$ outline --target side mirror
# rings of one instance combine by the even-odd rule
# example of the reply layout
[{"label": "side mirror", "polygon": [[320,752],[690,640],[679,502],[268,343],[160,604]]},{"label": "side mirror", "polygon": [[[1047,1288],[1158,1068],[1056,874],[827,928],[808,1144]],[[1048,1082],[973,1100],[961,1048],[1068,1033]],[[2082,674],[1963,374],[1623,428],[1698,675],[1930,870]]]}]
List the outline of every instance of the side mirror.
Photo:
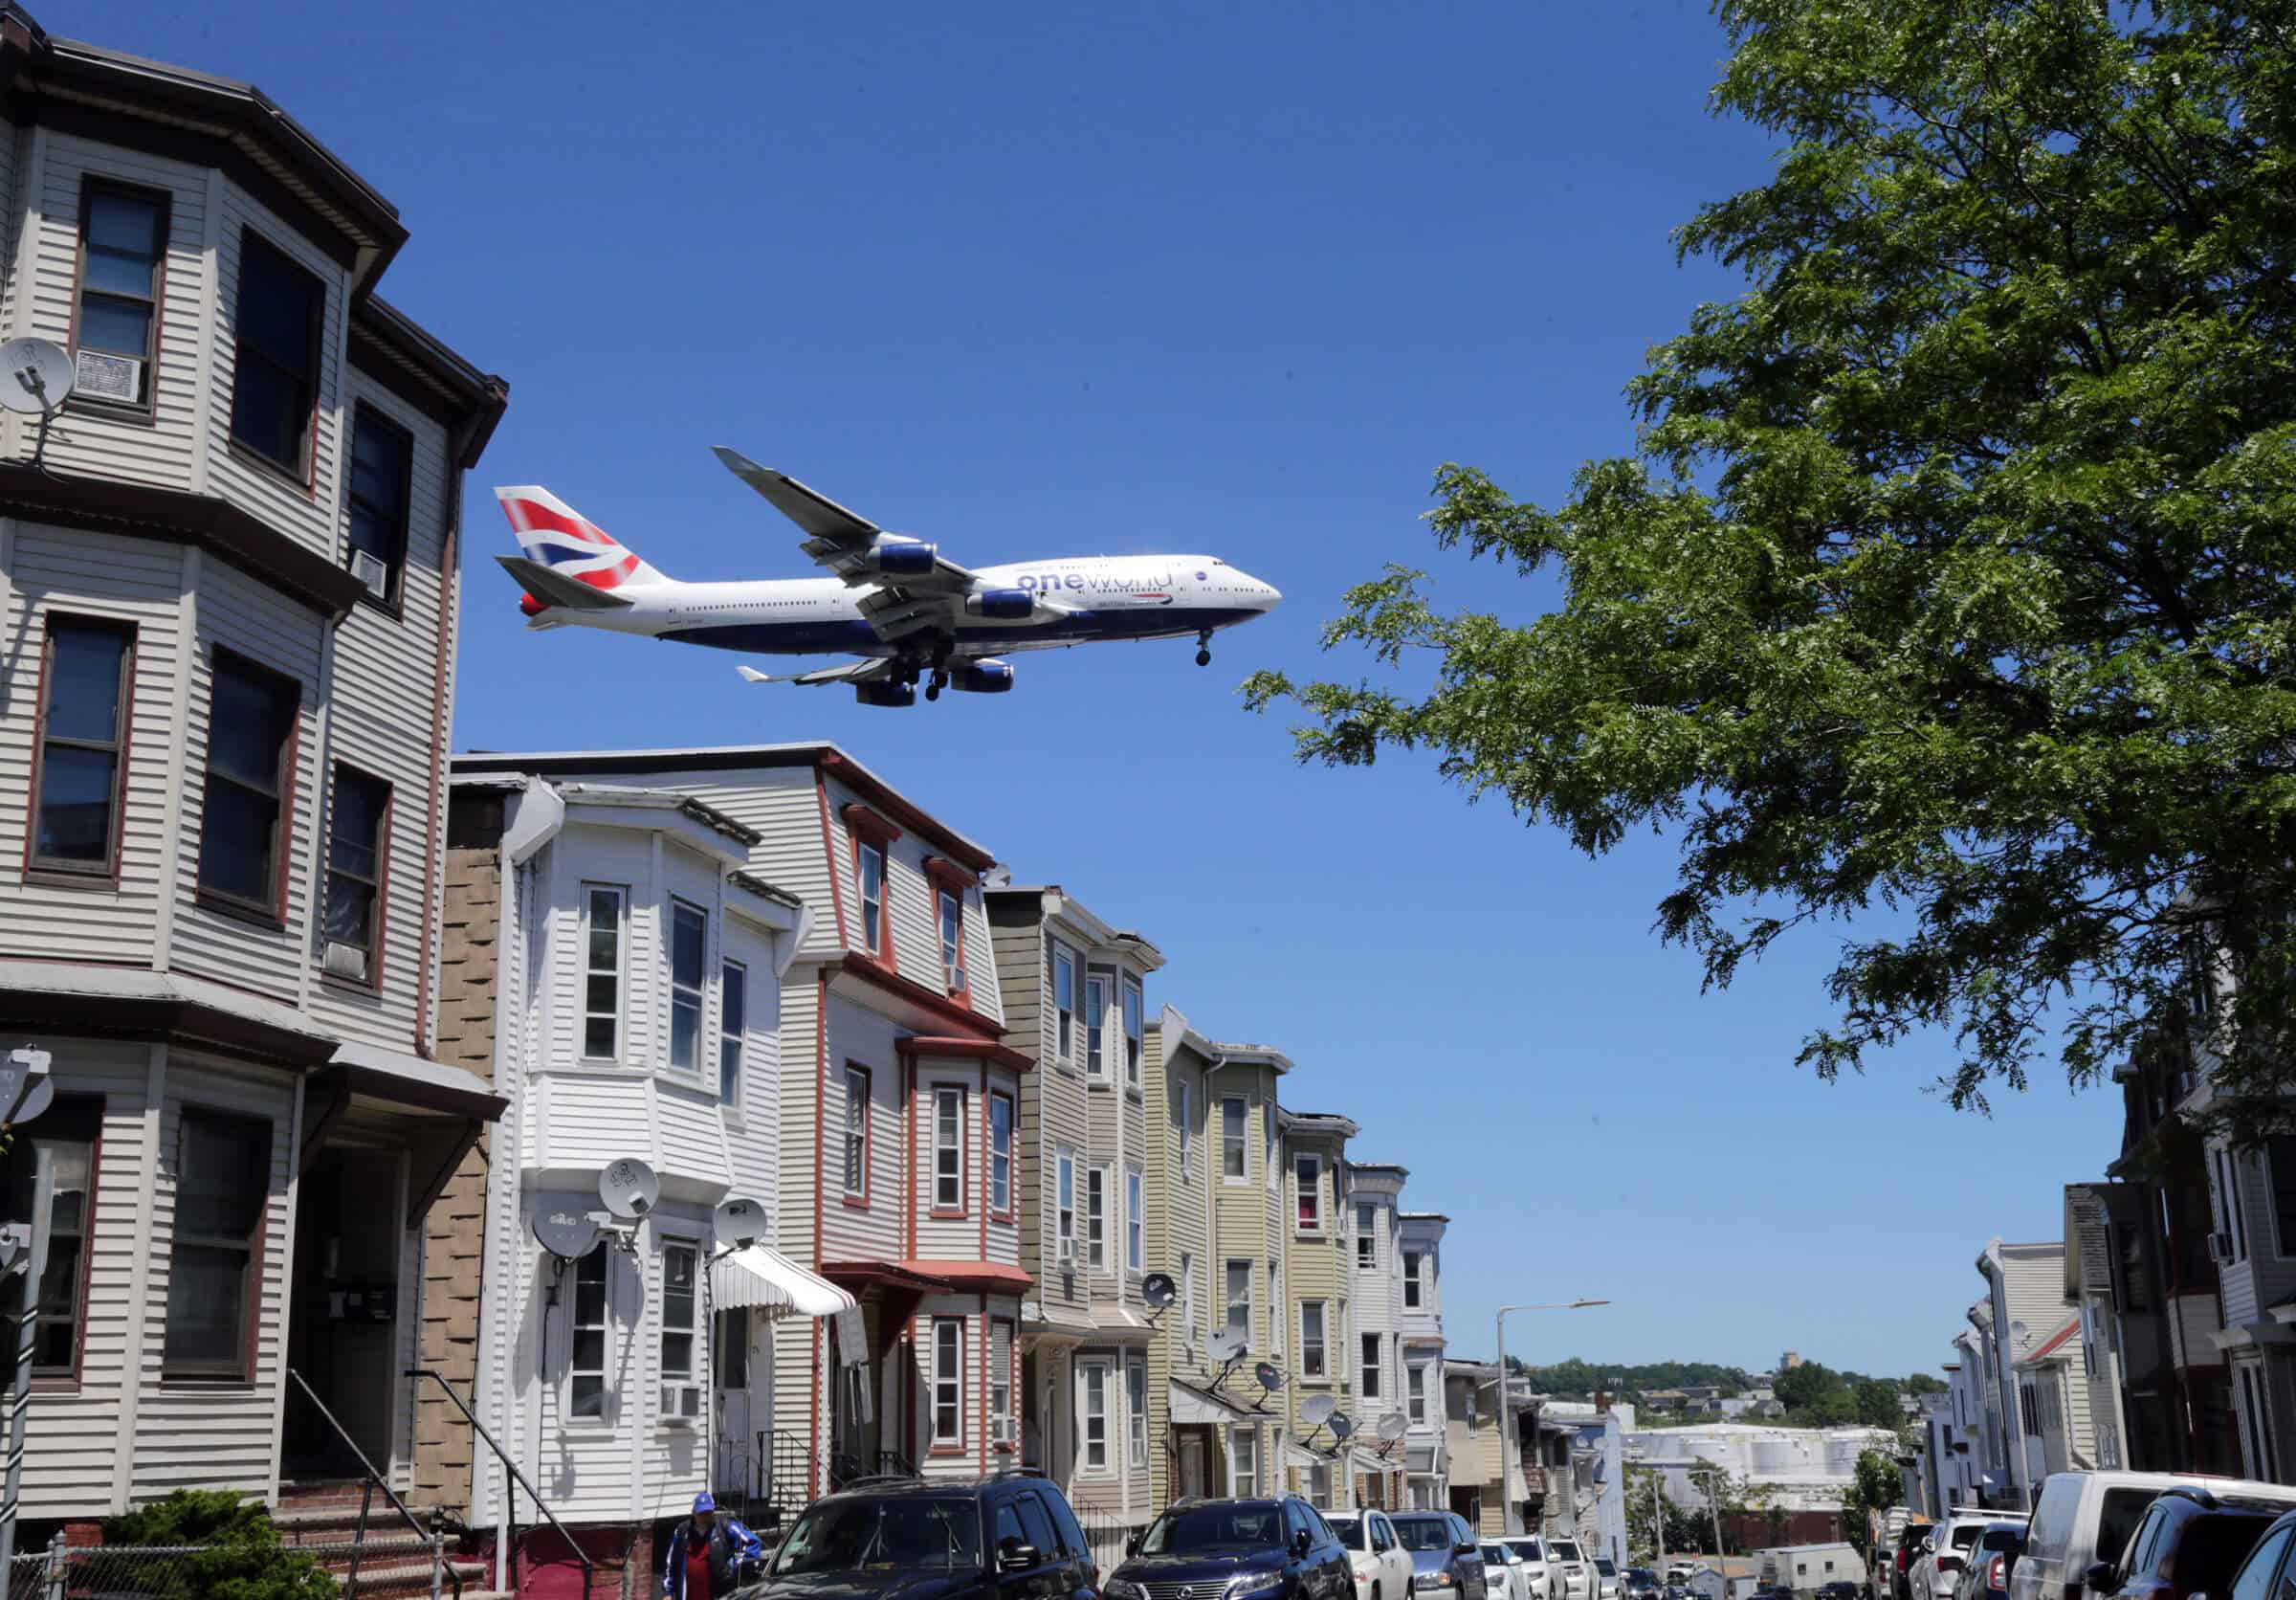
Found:
[{"label": "side mirror", "polygon": [[1137,1555],[1143,1541],[1143,1535],[1136,1532],[1127,1539],[1125,1546],[1126,1555],[1128,1559]]},{"label": "side mirror", "polygon": [[1304,1557],[1313,1548],[1313,1535],[1304,1529],[1293,1532],[1290,1546],[1292,1554],[1295,1557]]},{"label": "side mirror", "polygon": [[2097,1561],[2088,1567],[2084,1575],[2085,1582],[2090,1589],[2108,1593],[2119,1586],[2114,1582],[2118,1572],[2114,1565]]},{"label": "side mirror", "polygon": [[999,1547],[999,1567],[1001,1571],[1009,1572],[1029,1570],[1042,1564],[1040,1552],[1033,1546],[1008,1537]]},{"label": "side mirror", "polygon": [[1453,1553],[1461,1555],[1475,1554],[1478,1548],[1477,1544],[1472,1542],[1463,1542],[1453,1545]]}]

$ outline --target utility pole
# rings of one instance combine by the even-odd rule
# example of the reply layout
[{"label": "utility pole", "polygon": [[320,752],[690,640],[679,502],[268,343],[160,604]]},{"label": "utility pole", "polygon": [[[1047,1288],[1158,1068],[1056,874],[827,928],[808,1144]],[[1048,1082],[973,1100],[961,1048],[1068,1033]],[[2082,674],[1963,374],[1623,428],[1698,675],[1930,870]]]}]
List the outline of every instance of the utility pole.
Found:
[{"label": "utility pole", "polygon": [[1512,1311],[1578,1309],[1609,1304],[1607,1299],[1580,1299],[1568,1302],[1501,1306],[1494,1317],[1494,1331],[1497,1354],[1496,1410],[1499,1423],[1499,1490],[1502,1505],[1501,1533],[1504,1537],[1523,1531],[1514,1526],[1517,1520],[1515,1504],[1510,1493],[1510,1443],[1513,1423],[1510,1403],[1510,1384],[1504,1342],[1504,1318]]},{"label": "utility pole", "polygon": [[1722,1469],[1715,1468],[1708,1476],[1710,1501],[1714,1530],[1716,1568],[1721,1584],[1721,1594],[1718,1600],[1730,1600],[1730,1583],[1725,1557],[1726,1553],[1719,1516],[1719,1500],[1718,1491]]},{"label": "utility pole", "polygon": [[1663,1581],[1666,1553],[1664,1533],[1665,1500],[1663,1490],[1663,1470],[1654,1468],[1652,1474],[1654,1525],[1656,1548],[1656,1561]]}]

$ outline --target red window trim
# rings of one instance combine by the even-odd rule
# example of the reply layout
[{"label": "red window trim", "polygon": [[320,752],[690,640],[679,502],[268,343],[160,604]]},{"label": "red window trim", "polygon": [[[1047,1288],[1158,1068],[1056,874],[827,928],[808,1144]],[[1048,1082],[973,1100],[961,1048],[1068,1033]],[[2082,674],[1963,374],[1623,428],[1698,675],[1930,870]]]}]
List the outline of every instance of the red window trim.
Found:
[{"label": "red window trim", "polygon": [[103,1127],[109,1097],[99,1092],[56,1095],[52,1110],[76,1100],[93,1103],[94,1132],[90,1144],[88,1190],[85,1203],[85,1212],[72,1365],[68,1377],[60,1368],[33,1369],[32,1391],[38,1394],[74,1394],[79,1392],[83,1382],[92,1267],[100,1209],[98,1205],[102,1175]]},{"label": "red window trim", "polygon": [[[219,643],[211,648],[209,665],[210,722],[213,715],[212,687],[218,663],[226,657],[254,673],[293,688],[294,701],[288,734],[279,757],[279,812],[273,840],[273,903],[268,907],[210,887],[198,879],[198,864],[194,870],[198,902],[210,909],[263,922],[264,925],[284,929],[292,875],[288,847],[292,844],[296,803],[295,781],[299,769],[302,681]],[[203,750],[201,802],[204,811],[209,766]],[[205,849],[204,822],[200,846]]]},{"label": "red window trim", "polygon": [[[962,1456],[966,1452],[966,1421],[964,1413],[965,1315],[928,1315],[928,1348],[930,1355],[926,1369],[929,1393],[925,1419],[929,1456]],[[957,1417],[958,1436],[954,1443],[940,1442],[937,1432],[938,1398],[938,1329],[942,1323],[954,1323],[958,1329]]]},{"label": "red window trim", "polygon": [[[372,931],[368,979],[364,983],[321,972],[323,981],[358,992],[383,992],[387,927],[391,834],[397,799],[396,785],[378,773],[354,763],[337,759],[329,784],[325,839],[322,848],[321,863],[331,863],[333,811],[341,775],[346,771],[384,787],[386,797],[378,825],[375,918]],[[331,865],[322,865],[320,914],[323,919],[325,876],[332,871]]]},{"label": "red window trim", "polygon": [[923,872],[936,885],[956,893],[961,901],[966,892],[979,884],[978,875],[942,856],[927,856],[923,860]]},{"label": "red window trim", "polygon": [[[989,1207],[989,1220],[1001,1223],[1011,1223],[1017,1220],[1017,1202],[1021,1188],[1020,1137],[1017,1097],[1002,1089],[990,1089],[987,1097],[988,1134],[984,1144],[984,1160],[992,1164],[984,1189]],[[993,1209],[994,1108],[993,1101],[1003,1100],[1008,1108],[1008,1167],[1007,1208],[1001,1211]]]},{"label": "red window trim", "polygon": [[[118,886],[123,852],[126,782],[131,747],[139,630],[133,621],[49,608],[42,612],[38,682],[35,693],[32,767],[28,792],[22,872],[27,880],[77,886]],[[123,665],[113,800],[112,834],[106,865],[100,871],[38,861],[33,853],[37,835],[39,800],[44,764],[53,640],[49,629],[58,617],[77,624],[125,634],[126,654]]]},{"label": "red window trim", "polygon": [[887,847],[903,836],[903,830],[875,811],[858,801],[842,807],[841,813],[850,831],[856,838],[865,838],[882,847]]},{"label": "red window trim", "polygon": [[[1322,1181],[1328,1165],[1321,1155],[1312,1152],[1301,1152],[1293,1155],[1291,1163],[1293,1224],[1295,1233],[1320,1237],[1328,1233]],[[1299,1166],[1304,1161],[1314,1161],[1317,1167],[1314,1194],[1316,1217],[1312,1223],[1302,1217],[1300,1205]]]},{"label": "red window trim", "polygon": [[[989,1336],[987,1349],[994,1352],[998,1328],[1007,1330],[1005,1346],[1008,1356],[1007,1389],[1017,1434],[1022,1414],[1020,1327],[1015,1318],[992,1316],[986,1319]],[[991,1455],[1017,1456],[1021,1450],[1018,1438],[1008,1444],[999,1444],[988,1437],[993,1430],[984,1425],[983,1437]],[[988,1392],[994,1386],[984,1381],[983,1409],[988,1405]],[[989,1368],[989,1362],[984,1357],[983,1366],[984,1380]]]},{"label": "red window trim", "polygon": [[970,973],[966,948],[965,926],[965,896],[962,888],[953,887],[940,878],[934,877],[931,871],[932,861],[928,859],[927,866],[932,895],[933,937],[937,950],[940,943],[940,905],[943,898],[954,899],[957,906],[956,930],[956,968],[963,980],[948,988],[950,996],[970,995]]},{"label": "red window trim", "polygon": [[240,353],[234,344],[232,393],[227,397],[225,417],[228,448],[232,456],[300,489],[307,499],[317,499],[318,431],[323,411],[324,334],[329,284],[292,254],[251,224],[241,224],[238,265],[234,267],[232,287],[235,306],[250,243],[269,252],[293,270],[311,279],[318,292],[314,301],[310,338],[312,407],[304,433],[299,468],[291,468],[241,440],[231,428],[230,405],[235,396]]},{"label": "red window trim", "polygon": [[[161,1318],[161,1382],[164,1387],[209,1389],[244,1388],[254,1385],[264,1325],[261,1303],[272,1201],[270,1172],[264,1171],[262,1203],[244,1278],[245,1328],[243,1332],[240,1368],[236,1374],[167,1367],[166,1360],[166,1317]],[[280,1120],[250,1112],[238,1108],[185,1100],[177,1104],[179,1135],[183,1117],[196,1113],[231,1120],[264,1122],[270,1130],[272,1163],[279,1159]],[[168,1268],[172,1272],[172,1242]]]},{"label": "red window trim", "polygon": [[172,191],[133,184],[99,174],[82,172],[78,202],[69,345],[76,352],[80,344],[82,300],[87,291],[86,273],[90,194],[103,191],[144,202],[157,203],[157,256],[154,264],[152,293],[153,308],[145,398],[138,403],[73,394],[67,396],[73,410],[116,420],[150,424],[156,420],[164,330],[168,255],[172,240]]},{"label": "red window trim", "polygon": [[[872,1209],[873,1198],[873,1069],[849,1057],[844,1064],[847,1075],[858,1073],[863,1080],[862,1157],[861,1166],[862,1189],[858,1194],[843,1189],[843,1175],[841,1170],[841,1191],[844,1205],[854,1210],[867,1211]],[[849,1086],[841,1079],[841,1091]],[[840,1155],[842,1167],[843,1147],[841,1143]]]},{"label": "red window trim", "polygon": [[883,863],[880,878],[880,919],[877,947],[864,952],[890,972],[897,969],[893,939],[892,854],[889,841],[871,838],[856,829],[851,834],[851,861],[856,890],[855,918],[858,931],[866,930],[866,907],[860,880],[859,861],[864,848],[876,849]]},{"label": "red window trim", "polygon": [[403,618],[406,568],[410,558],[413,509],[412,478],[416,447],[413,432],[370,400],[362,398],[352,406],[350,444],[345,452],[342,491],[342,566],[348,571],[352,555],[349,534],[353,478],[351,464],[355,459],[360,430],[370,425],[397,435],[406,443],[405,469],[402,474],[403,516],[397,529],[398,544],[386,593],[378,596],[362,587],[358,601],[395,618]]},{"label": "red window trim", "polygon": [[969,1093],[969,1086],[937,1079],[924,1085],[934,1103],[930,1114],[931,1135],[927,1144],[928,1163],[925,1177],[929,1217],[937,1220],[960,1219],[969,1215],[969,1175],[965,1170],[960,1146],[958,1161],[959,1203],[954,1209],[940,1205],[938,1198],[938,1097],[945,1092],[959,1097],[958,1125],[960,1140],[963,1138],[966,1108],[964,1101]]}]

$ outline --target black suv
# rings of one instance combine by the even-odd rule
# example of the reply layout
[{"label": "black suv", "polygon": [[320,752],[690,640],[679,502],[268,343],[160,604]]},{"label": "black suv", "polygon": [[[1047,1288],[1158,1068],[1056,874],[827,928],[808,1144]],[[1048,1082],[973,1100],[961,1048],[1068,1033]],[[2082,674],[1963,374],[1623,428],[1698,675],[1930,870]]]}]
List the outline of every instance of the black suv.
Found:
[{"label": "black suv", "polygon": [[1105,1600],[1354,1600],[1354,1579],[1348,1554],[1313,1506],[1298,1497],[1177,1500],[1128,1544],[1128,1558],[1104,1586]]},{"label": "black suv", "polygon": [[974,1482],[892,1478],[866,1480],[813,1502],[800,1515],[771,1559],[762,1584],[742,1593],[779,1600],[859,1600],[898,1594],[901,1600],[957,1600],[957,1596],[1027,1600],[1097,1600],[1098,1571],[1075,1515],[1057,1484],[1035,1474],[1012,1474]]}]

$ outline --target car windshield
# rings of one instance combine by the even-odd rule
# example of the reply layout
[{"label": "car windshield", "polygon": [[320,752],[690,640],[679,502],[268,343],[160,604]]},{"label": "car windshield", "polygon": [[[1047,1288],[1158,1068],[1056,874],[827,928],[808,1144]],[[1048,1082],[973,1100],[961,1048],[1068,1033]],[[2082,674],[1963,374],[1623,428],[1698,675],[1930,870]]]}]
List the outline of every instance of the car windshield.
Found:
[{"label": "car windshield", "polygon": [[1978,1546],[1985,1551],[2006,1551],[2021,1549],[2024,1538],[2023,1529],[2012,1526],[1995,1526],[1984,1529]]},{"label": "car windshield", "polygon": [[1573,1562],[1580,1559],[1579,1552],[1575,1543],[1561,1540],[1555,1540],[1552,1546],[1556,1559],[1567,1562]]},{"label": "car windshield", "polygon": [[1594,1563],[1596,1569],[1604,1576],[1616,1576],[1615,1563],[1608,1558],[1597,1558]]},{"label": "car windshield", "polygon": [[777,1552],[771,1568],[776,1577],[869,1569],[977,1569],[980,1564],[979,1511],[967,1498],[873,1498],[826,1501],[805,1512]]},{"label": "car windshield", "polygon": [[1451,1531],[1446,1520],[1435,1517],[1393,1519],[1393,1523],[1401,1543],[1405,1549],[1415,1551],[1447,1551],[1452,1544]]},{"label": "car windshield", "polygon": [[1366,1548],[1367,1519],[1327,1516],[1324,1520],[1339,1543],[1346,1548],[1361,1551]]},{"label": "car windshield", "polygon": [[1170,1509],[1152,1525],[1139,1547],[1142,1554],[1151,1556],[1225,1550],[1259,1550],[1282,1546],[1284,1521],[1281,1505],[1269,1502],[1222,1502]]}]

